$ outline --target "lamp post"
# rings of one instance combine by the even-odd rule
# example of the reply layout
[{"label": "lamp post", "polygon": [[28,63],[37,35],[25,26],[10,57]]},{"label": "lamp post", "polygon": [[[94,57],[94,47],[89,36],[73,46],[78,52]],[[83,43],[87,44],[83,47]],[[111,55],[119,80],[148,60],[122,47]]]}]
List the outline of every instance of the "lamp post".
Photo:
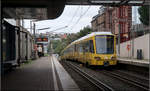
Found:
[{"label": "lamp post", "polygon": [[[37,20],[31,20],[30,23],[30,30],[31,34],[33,34],[34,43],[35,45],[35,26],[36,28],[35,21]],[[33,23],[34,24],[32,24],[32,23]],[[33,25],[33,28],[32,26]],[[33,33],[32,32],[33,30]]]},{"label": "lamp post", "polygon": [[133,26],[134,22],[133,20],[131,31],[131,35],[130,38],[131,40],[129,41],[132,41],[132,56],[134,59],[134,36],[135,38],[134,34],[135,30],[135,26],[134,24]]},{"label": "lamp post", "polygon": [[35,23],[33,23],[33,32],[34,42],[35,44]]}]

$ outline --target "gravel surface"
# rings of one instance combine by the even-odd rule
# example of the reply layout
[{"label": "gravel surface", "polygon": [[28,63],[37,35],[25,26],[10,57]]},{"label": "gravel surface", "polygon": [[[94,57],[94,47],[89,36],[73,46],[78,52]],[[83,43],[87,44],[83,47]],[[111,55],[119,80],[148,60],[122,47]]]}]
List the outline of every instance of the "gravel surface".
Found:
[{"label": "gravel surface", "polygon": [[130,74],[134,74],[138,76],[142,76],[141,77],[149,79],[149,73],[142,72],[144,73],[140,72],[133,71],[126,69],[122,69],[120,70]]},{"label": "gravel surface", "polygon": [[[96,68],[93,69],[84,67],[85,66],[81,66],[81,64],[74,62],[70,62],[76,65],[81,68],[81,69],[89,74],[92,74],[90,75],[98,79],[106,84],[110,86],[114,89],[118,91],[123,91],[121,90],[128,91],[140,91],[138,90],[142,91],[143,90],[130,84],[128,84],[125,82],[119,80],[119,79],[111,77],[107,75],[102,73],[101,71],[105,70],[101,67],[102,68],[98,68],[94,69]],[[77,79],[79,78],[76,78],[76,75],[74,79]],[[98,71],[95,69],[100,69]],[[67,70],[69,69],[68,67]],[[78,85],[78,82],[77,83]]]},{"label": "gravel surface", "polygon": [[149,86],[149,83],[148,78],[142,77],[136,74],[129,73],[119,70],[113,70],[113,73],[117,73],[118,74],[131,80],[136,81],[147,86]]},{"label": "gravel surface", "polygon": [[138,75],[144,77],[149,78],[149,68],[141,67],[136,66],[132,65],[122,64],[119,63],[117,67],[117,69],[121,69],[121,71],[124,71],[129,73]]},{"label": "gravel surface", "polygon": [[81,76],[72,69],[68,67],[64,61],[60,61],[60,62],[66,70],[74,80],[77,84],[81,90],[82,91],[98,91],[98,88],[94,87],[91,83]]}]

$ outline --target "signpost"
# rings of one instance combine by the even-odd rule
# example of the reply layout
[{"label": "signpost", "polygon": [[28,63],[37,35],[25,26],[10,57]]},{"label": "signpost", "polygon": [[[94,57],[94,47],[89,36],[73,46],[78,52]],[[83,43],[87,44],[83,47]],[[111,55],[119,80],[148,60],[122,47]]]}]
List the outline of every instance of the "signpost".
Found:
[{"label": "signpost", "polygon": [[131,48],[131,45],[129,44],[127,44],[126,48],[128,52],[128,58],[129,56],[129,52]]}]

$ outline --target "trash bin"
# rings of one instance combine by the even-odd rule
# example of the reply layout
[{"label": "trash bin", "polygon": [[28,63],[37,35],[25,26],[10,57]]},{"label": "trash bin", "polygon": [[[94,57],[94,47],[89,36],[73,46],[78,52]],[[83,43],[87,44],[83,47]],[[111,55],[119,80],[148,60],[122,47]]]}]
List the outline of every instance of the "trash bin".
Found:
[{"label": "trash bin", "polygon": [[139,49],[137,49],[137,59],[139,59]]},{"label": "trash bin", "polygon": [[143,59],[142,54],[142,49],[137,49],[137,59],[141,59],[139,60]]},{"label": "trash bin", "polygon": [[142,50],[143,49],[139,49],[139,59],[143,60],[141,59],[143,59]]}]

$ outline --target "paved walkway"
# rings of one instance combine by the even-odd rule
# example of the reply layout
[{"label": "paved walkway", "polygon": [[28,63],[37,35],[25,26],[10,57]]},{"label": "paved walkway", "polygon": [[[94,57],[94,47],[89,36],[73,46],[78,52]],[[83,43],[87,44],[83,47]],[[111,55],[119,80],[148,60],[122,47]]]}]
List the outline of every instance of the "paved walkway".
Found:
[{"label": "paved walkway", "polygon": [[[68,78],[64,78],[69,76],[64,75],[65,74],[69,74],[67,73],[62,74],[66,77],[58,77],[61,75],[57,70],[58,70],[57,66],[59,66],[61,70],[62,68],[59,63],[59,61],[56,65],[55,61],[58,61],[55,59],[54,61],[55,56],[54,58],[50,57],[43,57],[41,58],[36,60],[31,62],[32,63],[26,64],[18,68],[11,72],[6,73],[3,77],[2,75],[2,90],[15,90],[13,91],[19,90],[17,91],[26,90],[34,91],[45,90],[65,90],[65,88],[69,88],[71,87],[66,87],[64,88],[62,84],[63,84],[62,78],[63,78],[67,79],[65,82],[65,84],[74,84],[72,85],[75,90],[79,90],[78,87],[71,78],[72,77]],[[64,85],[67,86],[71,86],[69,85]]]},{"label": "paved walkway", "polygon": [[53,79],[51,75],[52,71],[51,68],[52,70],[51,62],[49,62],[48,57],[43,57],[45,58],[41,58],[37,60],[33,61],[29,64],[22,65],[24,66],[19,68],[18,68],[13,71],[9,73],[8,73],[2,77],[2,89],[9,90],[44,90],[42,89],[47,90],[52,89],[52,90],[54,89],[53,82],[52,84],[53,80]]},{"label": "paved walkway", "polygon": [[149,65],[150,61],[148,60],[141,60],[128,58],[118,58],[119,62],[122,63],[130,64],[140,66],[149,67]]}]

